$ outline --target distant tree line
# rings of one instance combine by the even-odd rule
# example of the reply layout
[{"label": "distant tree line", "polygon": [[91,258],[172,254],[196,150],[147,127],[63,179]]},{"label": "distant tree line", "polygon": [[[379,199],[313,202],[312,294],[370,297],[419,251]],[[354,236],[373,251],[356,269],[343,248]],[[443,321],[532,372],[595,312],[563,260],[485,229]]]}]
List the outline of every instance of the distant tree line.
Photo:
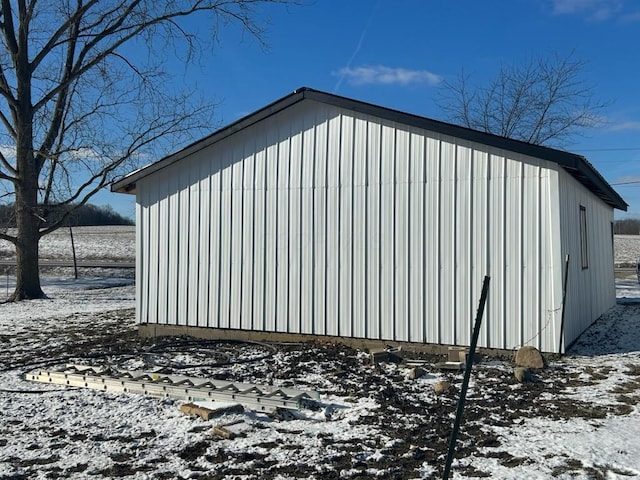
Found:
[{"label": "distant tree line", "polygon": [[[134,225],[133,220],[123,216],[114,211],[111,206],[98,206],[91,204],[86,204],[78,207],[67,219],[64,224],[66,226],[93,226],[116,225]],[[0,204],[0,228],[16,228],[15,215],[15,208],[13,204]],[[54,223],[62,217],[63,211],[61,207],[57,212],[55,208],[47,207],[46,223]]]},{"label": "distant tree line", "polygon": [[614,221],[614,234],[623,234],[640,235],[640,219],[623,219]]}]

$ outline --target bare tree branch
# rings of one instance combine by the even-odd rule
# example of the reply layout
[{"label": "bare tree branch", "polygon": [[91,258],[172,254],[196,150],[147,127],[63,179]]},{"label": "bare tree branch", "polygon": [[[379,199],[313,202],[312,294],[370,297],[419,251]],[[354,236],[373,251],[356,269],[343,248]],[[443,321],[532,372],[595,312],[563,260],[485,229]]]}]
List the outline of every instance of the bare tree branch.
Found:
[{"label": "bare tree branch", "polygon": [[[38,272],[38,239],[62,225],[72,212],[123,173],[139,165],[139,161],[155,158],[210,131],[213,126],[213,102],[200,100],[188,84],[175,89],[174,72],[168,68],[166,51],[170,48],[187,67],[207,43],[212,45],[220,28],[228,23],[236,24],[264,46],[263,29],[256,6],[270,4],[294,4],[294,0],[0,0],[0,126],[7,130],[0,133],[3,143],[15,153],[0,155],[0,187],[14,200],[17,235],[13,237],[2,231],[0,238],[14,242],[18,264],[15,300],[42,296]],[[208,38],[199,37],[198,23],[190,19],[195,17],[212,25],[213,34]],[[63,208],[62,218],[55,211]]]},{"label": "bare tree branch", "polygon": [[[133,39],[161,24],[176,26],[175,19],[186,17],[202,12],[208,12],[219,18],[231,19],[240,22],[244,29],[259,39],[263,31],[252,20],[250,6],[254,4],[270,1],[274,3],[292,3],[285,0],[252,0],[206,1],[202,0],[187,2],[174,2],[170,0],[163,2],[156,2],[161,4],[166,3],[164,11],[160,5],[156,11],[163,10],[161,14],[152,15],[155,11],[147,12],[143,15],[134,15],[136,8],[146,2],[140,1],[124,2],[110,10],[111,15],[104,15],[96,22],[88,26],[82,26],[76,36],[86,40],[84,46],[78,53],[72,73],[66,81],[62,81],[46,94],[34,105],[34,109],[39,109],[45,103],[52,100],[59,92],[67,87],[69,83],[80,77],[111,55],[121,46]],[[52,42],[48,48],[58,47],[58,43]],[[187,8],[175,8],[183,3]],[[127,23],[131,18],[140,20]],[[93,31],[99,27],[98,32]],[[178,29],[184,33],[184,29]]]},{"label": "bare tree branch", "polygon": [[0,172],[0,179],[5,180],[12,182],[16,182],[17,180],[16,178],[8,175],[1,171]]},{"label": "bare tree branch", "polygon": [[17,242],[17,238],[16,236],[12,236],[2,232],[0,232],[0,240],[4,240],[9,242],[15,245]]},{"label": "bare tree branch", "polygon": [[471,86],[469,77],[461,74],[452,81],[443,83],[438,103],[449,121],[471,128],[536,144],[563,147],[574,137],[581,134],[584,129],[600,125],[598,112],[607,106],[606,102],[596,99],[592,88],[582,79],[586,63],[574,58],[573,52],[565,56],[556,54],[550,57],[539,57],[518,66],[502,67],[495,78],[485,86]]},{"label": "bare tree branch", "polygon": [[13,21],[12,11],[13,11],[10,0],[1,0],[3,19],[0,25],[1,29],[6,40],[7,49],[14,58],[17,54],[18,50],[18,44],[15,33],[15,29]]}]

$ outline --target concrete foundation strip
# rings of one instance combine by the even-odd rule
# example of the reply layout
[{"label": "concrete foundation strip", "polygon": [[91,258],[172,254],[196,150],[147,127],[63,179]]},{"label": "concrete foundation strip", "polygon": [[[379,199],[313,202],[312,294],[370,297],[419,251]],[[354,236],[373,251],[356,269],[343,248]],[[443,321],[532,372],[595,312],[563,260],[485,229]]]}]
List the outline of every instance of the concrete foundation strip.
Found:
[{"label": "concrete foundation strip", "polygon": [[192,402],[203,401],[214,401],[238,403],[248,409],[260,412],[272,412],[278,409],[296,409],[314,407],[319,399],[319,393],[310,391],[306,392],[288,388],[225,381],[167,374],[156,372],[118,370],[79,365],[69,365],[63,370],[56,371],[44,370],[35,370],[26,374],[25,378],[30,381],[74,387],[82,387],[111,392],[140,394],[160,398],[168,398]]}]

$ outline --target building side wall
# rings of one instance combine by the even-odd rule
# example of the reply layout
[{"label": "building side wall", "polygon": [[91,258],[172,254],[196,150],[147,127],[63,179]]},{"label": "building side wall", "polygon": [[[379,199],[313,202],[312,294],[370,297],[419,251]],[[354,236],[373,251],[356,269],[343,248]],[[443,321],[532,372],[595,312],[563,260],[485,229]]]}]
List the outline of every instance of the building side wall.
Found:
[{"label": "building side wall", "polygon": [[548,351],[558,350],[562,273],[558,208],[558,173],[556,165],[306,100],[138,182],[139,316],[140,323],[223,328],[463,345],[468,344],[484,275],[493,277],[479,343],[486,348],[511,349],[527,343]]},{"label": "building side wall", "polygon": [[[612,208],[591,193],[566,172],[562,170],[560,186],[560,214],[561,218],[563,258],[569,254],[569,272],[568,276],[565,321],[565,345],[569,345],[602,314],[615,305],[616,299],[614,273],[614,261],[612,223],[614,219]],[[583,268],[580,211],[580,206],[584,207],[586,218],[586,226],[587,268]]]}]

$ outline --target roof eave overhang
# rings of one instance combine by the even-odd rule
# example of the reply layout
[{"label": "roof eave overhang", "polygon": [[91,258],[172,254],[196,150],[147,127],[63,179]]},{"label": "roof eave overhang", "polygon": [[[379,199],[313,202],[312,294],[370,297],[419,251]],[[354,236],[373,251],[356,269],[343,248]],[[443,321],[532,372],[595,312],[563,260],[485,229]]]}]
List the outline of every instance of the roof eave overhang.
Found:
[{"label": "roof eave overhang", "polygon": [[447,135],[509,151],[517,152],[525,155],[550,161],[558,164],[611,207],[626,211],[628,205],[584,157],[568,152],[495,135],[444,122],[390,109],[359,101],[312,90],[307,90],[307,97],[316,100],[330,103],[362,113],[380,117]]},{"label": "roof eave overhang", "polygon": [[143,178],[165,168],[170,165],[185,158],[218,142],[225,138],[234,134],[279,112],[304,99],[306,89],[300,89],[295,91],[291,94],[249,115],[244,117],[233,123],[221,129],[154,163],[135,171],[112,183],[111,188],[111,192],[135,194],[137,182]]},{"label": "roof eave overhang", "polygon": [[581,183],[611,207],[626,211],[628,205],[584,157],[571,153],[507,138],[435,120],[340,96],[303,87],[286,96],[190,145],[181,150],[130,174],[112,184],[111,188],[113,192],[134,194],[139,180],[207,147],[239,131],[265,119],[297,103],[306,98],[369,115],[481,144],[557,163]]}]

